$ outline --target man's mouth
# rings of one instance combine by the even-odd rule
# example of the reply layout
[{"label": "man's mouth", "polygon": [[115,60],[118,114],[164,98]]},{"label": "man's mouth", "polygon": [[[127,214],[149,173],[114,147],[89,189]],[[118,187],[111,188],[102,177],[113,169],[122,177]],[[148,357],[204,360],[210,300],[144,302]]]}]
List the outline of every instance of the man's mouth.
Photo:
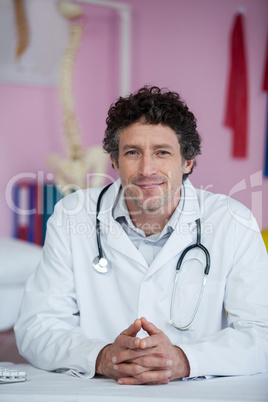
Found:
[{"label": "man's mouth", "polygon": [[164,182],[154,183],[156,182],[150,183],[142,183],[136,182],[138,183],[134,183],[134,184],[143,189],[151,189],[156,188],[162,185],[163,183]]},{"label": "man's mouth", "polygon": [[139,187],[146,188],[152,188],[156,187],[160,186],[162,186],[160,185],[164,183],[147,183],[149,184],[141,183],[143,184],[138,184]]}]

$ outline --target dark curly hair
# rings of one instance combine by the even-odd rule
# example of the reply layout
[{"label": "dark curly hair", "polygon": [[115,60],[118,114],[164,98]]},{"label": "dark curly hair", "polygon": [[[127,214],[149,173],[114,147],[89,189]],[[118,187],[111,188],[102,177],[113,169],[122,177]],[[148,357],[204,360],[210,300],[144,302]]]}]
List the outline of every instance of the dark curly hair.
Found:
[{"label": "dark curly hair", "polygon": [[[110,107],[106,121],[107,126],[103,143],[103,149],[114,158],[118,166],[120,131],[137,122],[142,121],[142,123],[155,125],[160,124],[170,127],[177,135],[181,150],[181,155],[184,160],[191,160],[201,153],[200,147],[201,139],[199,134],[196,129],[196,119],[192,112],[190,112],[187,106],[181,99],[178,93],[170,91],[166,89],[161,89],[155,86],[145,86],[136,93],[131,94],[127,97],[121,97],[114,103]],[[184,181],[193,170],[193,168],[196,164],[195,160],[193,166],[189,173],[182,176]]]}]

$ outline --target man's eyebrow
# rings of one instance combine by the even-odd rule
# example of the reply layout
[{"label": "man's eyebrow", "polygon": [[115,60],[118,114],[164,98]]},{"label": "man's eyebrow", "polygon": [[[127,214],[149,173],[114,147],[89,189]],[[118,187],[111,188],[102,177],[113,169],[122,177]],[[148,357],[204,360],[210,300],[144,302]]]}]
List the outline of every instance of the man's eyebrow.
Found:
[{"label": "man's eyebrow", "polygon": [[168,144],[165,143],[161,144],[157,144],[152,147],[155,149],[174,149],[173,146],[172,146]]},{"label": "man's eyebrow", "polygon": [[141,148],[139,146],[131,144],[125,144],[122,149],[122,151],[127,151],[125,150],[133,149],[140,150]]},{"label": "man's eyebrow", "polygon": [[[174,149],[171,145],[164,143],[162,144],[157,144],[153,145],[153,149],[167,149],[171,150]],[[122,149],[122,151],[126,151],[130,149],[139,150],[141,150],[141,147],[137,145],[131,144],[125,144]]]}]

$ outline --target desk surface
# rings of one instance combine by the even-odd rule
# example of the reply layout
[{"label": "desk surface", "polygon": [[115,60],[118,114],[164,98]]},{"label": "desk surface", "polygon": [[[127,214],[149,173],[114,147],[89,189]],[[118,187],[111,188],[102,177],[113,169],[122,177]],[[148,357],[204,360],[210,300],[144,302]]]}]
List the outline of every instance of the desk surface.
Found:
[{"label": "desk surface", "polygon": [[149,402],[178,401],[182,402],[205,401],[219,402],[224,401],[239,402],[241,401],[268,402],[268,373],[244,377],[220,377],[207,380],[195,381],[173,381],[166,385],[136,386],[126,386],[118,385],[114,380],[105,378],[96,378],[88,380],[70,376],[65,374],[52,373],[36,369],[30,365],[26,365],[7,363],[0,363],[0,366],[19,371],[26,371],[28,379],[24,383],[0,384],[0,400],[4,402],[24,401],[31,402],[68,402],[108,402],[143,402],[141,401]]}]

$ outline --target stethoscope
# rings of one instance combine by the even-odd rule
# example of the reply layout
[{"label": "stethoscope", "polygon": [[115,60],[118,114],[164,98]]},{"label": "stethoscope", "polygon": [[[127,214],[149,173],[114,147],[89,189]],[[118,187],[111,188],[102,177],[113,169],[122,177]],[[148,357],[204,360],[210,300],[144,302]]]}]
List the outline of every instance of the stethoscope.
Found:
[{"label": "stethoscope", "polygon": [[[191,325],[196,315],[199,308],[209,272],[210,268],[210,256],[209,252],[205,246],[201,244],[201,224],[200,219],[196,219],[196,224],[197,232],[196,243],[189,246],[183,251],[177,263],[175,276],[171,300],[170,313],[170,318],[168,321],[169,324],[174,326],[177,329],[181,331],[193,330],[193,326],[192,328]],[[179,273],[184,261],[186,254],[195,248],[199,248],[205,254],[206,264],[204,264],[204,267],[202,284],[196,305],[193,313],[188,323],[183,326],[179,326],[175,324],[174,319],[174,301],[177,287],[178,277]],[[101,201],[104,194],[113,183],[111,183],[103,188],[99,195],[97,202],[96,209],[96,238],[98,250],[98,255],[94,258],[93,262],[93,266],[96,271],[102,274],[109,272],[108,262],[106,258],[104,257],[101,243],[100,232],[100,221],[98,217],[100,210]],[[192,260],[196,259],[200,261],[200,259],[195,257],[189,258]]]},{"label": "stethoscope", "polygon": [[[197,234],[196,243],[189,246],[183,251],[178,261],[176,268],[176,272],[174,281],[171,301],[170,312],[170,318],[167,324],[173,325],[177,329],[181,331],[193,330],[193,326],[192,328],[191,325],[197,313],[202,297],[205,285],[206,285],[207,277],[209,273],[210,267],[210,256],[209,252],[206,247],[201,244],[201,223],[199,218],[194,222],[196,222]],[[196,306],[192,315],[188,323],[183,326],[179,326],[174,323],[174,300],[176,292],[179,272],[183,264],[183,260],[185,259],[186,254],[194,248],[199,248],[204,252],[206,259],[206,263],[203,276],[202,284]],[[194,257],[189,258],[192,260],[198,259],[202,263],[201,259]]]},{"label": "stethoscope", "polygon": [[102,198],[104,194],[113,183],[110,183],[110,184],[103,188],[99,195],[97,202],[96,209],[96,238],[98,250],[99,255],[95,257],[93,261],[93,266],[96,271],[103,274],[108,272],[109,268],[107,259],[103,256],[103,252],[101,244],[100,233],[100,222],[98,218],[98,217],[100,210],[100,206]]}]

